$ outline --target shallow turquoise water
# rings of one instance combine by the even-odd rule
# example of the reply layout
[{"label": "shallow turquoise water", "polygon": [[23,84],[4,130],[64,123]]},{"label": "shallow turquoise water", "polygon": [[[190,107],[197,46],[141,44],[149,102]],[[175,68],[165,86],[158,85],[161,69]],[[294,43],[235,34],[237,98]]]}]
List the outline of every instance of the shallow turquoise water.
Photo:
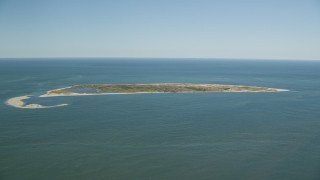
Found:
[{"label": "shallow turquoise water", "polygon": [[[0,162],[0,179],[218,179],[271,179],[275,180],[310,179],[320,179],[320,62],[300,61],[196,60],[148,59],[1,59],[0,64]],[[28,94],[36,96],[44,93],[48,90],[78,84],[111,83],[216,83],[250,85],[289,89],[289,92],[273,93],[234,93],[140,94],[43,98],[33,98],[29,102],[40,102],[44,104],[69,103],[70,106],[47,109],[19,109],[7,106],[3,103],[9,98]]]}]

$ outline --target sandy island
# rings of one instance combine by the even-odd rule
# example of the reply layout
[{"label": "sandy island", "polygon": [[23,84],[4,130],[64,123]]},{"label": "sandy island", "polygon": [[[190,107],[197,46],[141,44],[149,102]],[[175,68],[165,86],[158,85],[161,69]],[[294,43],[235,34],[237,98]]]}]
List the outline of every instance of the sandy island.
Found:
[{"label": "sandy island", "polygon": [[51,106],[45,106],[38,104],[28,104],[26,105],[24,101],[25,100],[29,99],[31,97],[29,96],[18,96],[20,97],[15,97],[7,100],[6,103],[6,104],[17,108],[32,109],[46,108],[50,108],[64,106],[69,105],[67,104],[62,104]]},{"label": "sandy island", "polygon": [[[201,93],[226,92],[241,93],[248,92],[246,93],[277,92],[284,92],[289,90],[285,89],[269,88],[265,87],[247,86],[234,85],[214,84],[192,84],[188,83],[184,84],[178,83],[165,83],[161,84],[99,84],[77,85],[51,90],[48,91],[44,94],[38,97],[46,98],[60,96],[77,96],[100,95],[125,94],[157,93]],[[31,97],[26,95],[12,98],[6,101],[6,104],[18,108],[31,109],[59,107],[69,105],[67,104],[62,104],[51,106],[45,106],[38,104],[27,104],[23,102]]]}]

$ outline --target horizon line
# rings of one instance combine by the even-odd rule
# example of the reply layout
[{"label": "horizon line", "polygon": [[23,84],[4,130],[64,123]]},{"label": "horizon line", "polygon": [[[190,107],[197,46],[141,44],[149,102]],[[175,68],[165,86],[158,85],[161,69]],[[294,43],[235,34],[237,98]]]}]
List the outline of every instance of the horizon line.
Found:
[{"label": "horizon line", "polygon": [[114,56],[116,57],[108,56],[89,56],[85,57],[69,56],[64,57],[62,56],[51,57],[47,57],[43,56],[45,57],[0,57],[0,60],[7,59],[86,59],[90,58],[101,59],[187,59],[192,60],[196,59],[205,60],[260,60],[279,61],[320,61],[320,59],[302,59],[274,58],[237,58],[217,57],[124,57]]}]

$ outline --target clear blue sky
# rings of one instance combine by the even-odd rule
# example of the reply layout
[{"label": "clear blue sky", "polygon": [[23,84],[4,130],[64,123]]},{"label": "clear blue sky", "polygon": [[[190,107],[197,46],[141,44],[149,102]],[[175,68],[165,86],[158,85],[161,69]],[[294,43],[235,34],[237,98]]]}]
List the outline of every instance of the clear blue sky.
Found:
[{"label": "clear blue sky", "polygon": [[81,0],[0,0],[0,57],[178,57],[201,58],[249,58],[272,59],[311,59],[320,60],[320,0],[199,0]]}]

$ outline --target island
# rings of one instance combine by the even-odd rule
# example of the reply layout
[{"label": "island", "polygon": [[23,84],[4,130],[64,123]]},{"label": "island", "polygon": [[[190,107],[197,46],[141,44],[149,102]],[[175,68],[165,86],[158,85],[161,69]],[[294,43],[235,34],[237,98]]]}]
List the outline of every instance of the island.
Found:
[{"label": "island", "polygon": [[[47,98],[59,96],[78,96],[97,95],[128,94],[151,93],[213,93],[215,92],[242,93],[246,92],[251,93],[263,93],[278,92],[289,91],[286,89],[281,89],[264,87],[250,86],[235,85],[213,84],[202,84],[180,83],[162,83],[158,84],[94,84],[76,85],[47,91],[45,94],[38,96],[42,98]],[[18,108],[29,109],[50,108],[57,107],[66,106],[69,104],[60,104],[52,106],[46,106],[38,104],[26,104],[25,100],[28,100],[31,96],[27,95],[25,96],[20,96],[11,98],[6,101],[6,104]]]},{"label": "island", "polygon": [[217,92],[277,92],[288,91],[285,89],[269,88],[265,87],[247,86],[235,85],[213,84],[206,84],[174,83],[163,83],[159,84],[97,84],[77,85],[48,91],[46,94],[39,96],[41,97],[64,96],[90,95],[109,94],[124,94],[147,93],[178,93]]}]

